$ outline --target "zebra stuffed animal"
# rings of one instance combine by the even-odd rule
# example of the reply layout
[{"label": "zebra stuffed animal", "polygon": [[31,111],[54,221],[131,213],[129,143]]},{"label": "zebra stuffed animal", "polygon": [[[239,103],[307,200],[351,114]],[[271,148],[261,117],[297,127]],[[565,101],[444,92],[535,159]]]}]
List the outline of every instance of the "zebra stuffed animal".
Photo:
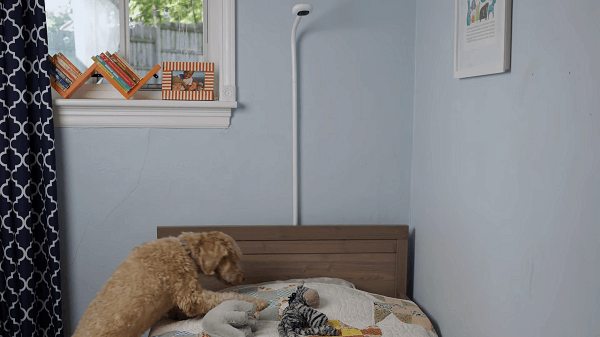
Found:
[{"label": "zebra stuffed animal", "polygon": [[295,293],[290,296],[288,306],[284,311],[280,322],[278,326],[279,337],[295,337],[303,335],[337,336],[339,331],[332,326],[326,324],[328,320],[326,315],[310,307],[305,298],[305,294],[310,289],[300,285]]}]

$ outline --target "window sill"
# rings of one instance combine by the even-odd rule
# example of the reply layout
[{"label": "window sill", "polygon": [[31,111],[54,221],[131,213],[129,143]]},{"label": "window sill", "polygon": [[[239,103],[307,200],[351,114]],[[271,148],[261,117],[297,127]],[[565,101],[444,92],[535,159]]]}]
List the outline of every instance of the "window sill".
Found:
[{"label": "window sill", "polygon": [[237,107],[237,101],[188,101],[141,99],[70,99],[54,98],[53,103],[53,108],[55,123],[55,127],[67,127],[90,128],[94,127],[107,128],[116,128],[120,127],[131,128],[228,128],[233,109]]}]

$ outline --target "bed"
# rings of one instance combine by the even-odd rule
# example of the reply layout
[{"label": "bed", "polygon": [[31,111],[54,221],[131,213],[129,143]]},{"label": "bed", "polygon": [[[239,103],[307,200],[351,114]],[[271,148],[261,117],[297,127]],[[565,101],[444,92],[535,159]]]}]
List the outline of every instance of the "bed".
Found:
[{"label": "bed", "polygon": [[[157,227],[157,238],[176,236],[183,232],[221,231],[231,236],[239,245],[243,253],[241,262],[246,278],[243,285],[230,287],[214,278],[201,275],[202,286],[212,291],[234,291],[268,300],[269,307],[257,314],[259,329],[253,334],[257,337],[278,337],[276,326],[281,313],[290,294],[300,285],[317,290],[321,298],[321,304],[317,309],[327,315],[330,321],[344,336],[395,336],[428,337],[437,336],[429,319],[417,305],[406,297],[408,234],[408,225],[326,225],[322,226],[229,226],[207,227]],[[151,328],[149,337],[194,336],[210,337],[201,330],[202,316],[177,322],[164,317]]]}]

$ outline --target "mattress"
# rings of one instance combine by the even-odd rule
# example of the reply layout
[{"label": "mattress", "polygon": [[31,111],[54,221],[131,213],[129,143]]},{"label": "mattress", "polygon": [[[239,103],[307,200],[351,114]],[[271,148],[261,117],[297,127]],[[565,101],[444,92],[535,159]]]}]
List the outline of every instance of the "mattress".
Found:
[{"label": "mattress", "polygon": [[[287,304],[289,296],[301,285],[317,291],[320,297],[320,305],[315,309],[328,316],[328,323],[338,329],[339,336],[392,337],[436,337],[437,335],[429,319],[415,302],[402,299],[392,298],[355,289],[351,283],[335,279],[307,279],[282,281],[240,286],[229,288],[222,291],[232,291],[266,300],[269,304],[267,308],[254,315],[258,320],[258,327],[254,334],[255,337],[278,337],[277,326],[280,316]],[[149,337],[195,336],[202,337],[214,337],[203,332],[202,325],[202,316],[182,321],[176,321],[164,317],[151,328]]]}]

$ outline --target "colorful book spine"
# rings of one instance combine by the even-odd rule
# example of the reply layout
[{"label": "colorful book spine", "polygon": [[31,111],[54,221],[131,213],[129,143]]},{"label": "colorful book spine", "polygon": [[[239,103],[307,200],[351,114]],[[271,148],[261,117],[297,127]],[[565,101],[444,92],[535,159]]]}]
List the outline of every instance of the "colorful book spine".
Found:
[{"label": "colorful book spine", "polygon": [[113,53],[109,56],[111,56],[121,64],[122,66],[126,68],[128,73],[137,81],[141,80],[142,78],[132,66],[119,55],[117,53]]},{"label": "colorful book spine", "polygon": [[59,84],[59,88],[60,86],[62,90],[65,90],[69,88],[69,86],[57,73],[53,65],[51,64],[48,70],[50,75],[51,79],[54,79],[55,83]]},{"label": "colorful book spine", "polygon": [[125,65],[130,71],[130,73],[136,77],[138,82],[143,78],[133,67],[118,54],[117,53],[113,53],[112,55]]},{"label": "colorful book spine", "polygon": [[52,56],[48,55],[48,58],[53,68],[53,69],[59,77],[60,77],[66,82],[70,84],[71,82],[71,80],[64,73],[60,68],[58,64],[56,59]]},{"label": "colorful book spine", "polygon": [[80,77],[83,74],[68,58],[61,53],[57,53]]},{"label": "colorful book spine", "polygon": [[53,86],[58,92],[58,88],[59,89],[63,91],[66,91],[66,89],[52,77],[50,77],[50,80],[53,85]]},{"label": "colorful book spine", "polygon": [[129,71],[126,66],[122,64],[119,60],[114,57],[114,56],[107,52],[106,54],[109,59],[118,66],[121,70],[134,84],[134,85],[138,83],[139,82]]},{"label": "colorful book spine", "polygon": [[100,58],[106,62],[108,66],[112,68],[123,81],[131,88],[135,87],[135,83],[122,71],[120,67],[115,64],[106,54],[102,53],[101,52],[100,57]]},{"label": "colorful book spine", "polygon": [[[113,77],[113,76],[111,72],[107,69],[105,67],[103,64],[97,57],[93,56],[91,58],[98,66],[100,68],[107,74],[104,75],[103,73],[103,77],[110,76],[112,79]],[[116,79],[115,80],[116,82]],[[118,81],[117,82],[118,84]]]},{"label": "colorful book spine", "polygon": [[108,77],[107,76],[113,79],[118,85],[121,89],[125,90],[125,88],[114,76],[111,71],[109,71],[100,59],[94,56],[91,56],[92,60],[103,70],[104,70],[104,77]]},{"label": "colorful book spine", "polygon": [[56,72],[60,77],[62,79],[70,86],[73,82],[72,81],[59,67],[55,67],[54,69]]},{"label": "colorful book spine", "polygon": [[58,81],[54,75],[49,71],[48,74],[49,77],[51,82],[56,86],[62,90],[63,91],[65,91],[69,88],[67,88]]},{"label": "colorful book spine", "polygon": [[74,73],[66,63],[61,59],[55,55],[54,59],[56,63],[55,65],[73,82],[77,79],[78,75]]},{"label": "colorful book spine", "polygon": [[61,70],[57,65],[55,60],[49,55],[48,58],[50,62],[51,67],[55,74],[57,78],[59,78],[64,82],[65,82],[67,87],[69,87],[72,83],[72,81]]},{"label": "colorful book spine", "polygon": [[62,59],[77,76],[78,77],[82,75],[83,74],[68,58],[61,53],[56,54]]},{"label": "colorful book spine", "polygon": [[131,89],[131,88],[135,87],[135,85],[121,70],[121,68],[117,67],[118,66],[112,62],[104,53],[100,53],[100,55],[98,55],[102,61],[104,61],[117,76],[122,81]]},{"label": "colorful book spine", "polygon": [[92,58],[109,76],[126,92],[127,92],[131,89],[125,82],[121,80],[115,72],[98,56],[94,57],[93,55]]}]

